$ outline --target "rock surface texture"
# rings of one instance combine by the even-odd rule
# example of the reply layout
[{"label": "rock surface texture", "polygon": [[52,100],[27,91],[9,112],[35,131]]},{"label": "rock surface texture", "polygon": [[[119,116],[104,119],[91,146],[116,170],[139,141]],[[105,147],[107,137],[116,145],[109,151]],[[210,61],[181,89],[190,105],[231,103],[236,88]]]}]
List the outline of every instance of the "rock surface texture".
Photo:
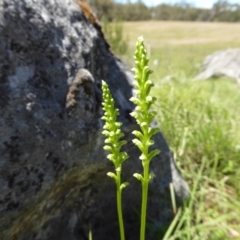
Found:
[{"label": "rock surface texture", "polygon": [[[134,107],[128,99],[132,96],[132,84],[133,76],[126,66],[111,53],[98,25],[88,19],[76,2],[71,0],[0,0],[0,105],[1,109],[0,124],[0,240],[87,240],[90,229],[95,240],[119,239],[119,235],[115,201],[115,185],[112,179],[106,176],[107,171],[113,171],[113,166],[106,158],[106,154],[102,148],[104,139],[102,135],[101,80],[106,80],[110,87],[117,106],[120,110],[120,119],[123,123],[123,130],[128,140],[132,138],[131,132],[137,126],[129,114]],[[158,133],[155,137],[155,147],[161,149],[161,154],[153,160],[151,168],[156,176],[151,183],[149,193],[150,197],[148,206],[149,222],[152,228],[147,239],[154,239],[155,226],[167,226],[172,218],[171,202],[169,195],[169,183],[173,181],[179,201],[188,196],[188,187],[176,168],[168,146],[162,135]],[[124,179],[131,184],[123,192],[124,216],[126,223],[126,240],[138,239],[141,187],[139,182],[131,176],[135,172],[141,172],[141,163],[138,158],[139,152],[131,142],[126,148],[131,158],[124,165]]]},{"label": "rock surface texture", "polygon": [[196,80],[202,80],[207,79],[213,77],[217,77],[226,76],[234,79],[240,87],[240,49],[226,49],[228,50],[218,51],[216,52],[211,55],[207,56],[205,60],[204,61],[201,72],[196,78]]}]

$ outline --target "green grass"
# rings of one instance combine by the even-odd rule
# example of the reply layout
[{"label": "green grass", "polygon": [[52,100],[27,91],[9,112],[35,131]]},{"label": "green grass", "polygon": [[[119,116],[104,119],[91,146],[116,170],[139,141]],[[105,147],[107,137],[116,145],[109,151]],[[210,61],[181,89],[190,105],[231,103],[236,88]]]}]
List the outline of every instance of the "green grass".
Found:
[{"label": "green grass", "polygon": [[[157,119],[166,138],[174,154],[177,164],[192,190],[192,198],[177,216],[176,225],[171,229],[175,230],[167,239],[196,240],[208,239],[213,240],[240,239],[240,114],[240,90],[234,82],[228,79],[201,81],[193,81],[194,76],[198,73],[200,64],[207,55],[215,51],[232,47],[239,47],[240,31],[236,31],[240,24],[192,23],[137,22],[139,23],[124,23],[126,34],[130,40],[130,48],[127,55],[122,57],[128,64],[132,65],[131,57],[134,49],[132,42],[138,36],[143,35],[147,47],[151,50],[150,67],[154,72],[152,79],[155,84],[154,96],[158,98],[154,108],[158,110]],[[156,66],[152,63],[156,59],[160,60],[160,65]],[[203,171],[199,173],[201,166]]]},{"label": "green grass", "polygon": [[[183,175],[188,182],[192,189],[196,182],[196,177],[201,165],[204,160],[205,162],[204,168],[194,198],[195,209],[191,208],[189,215],[191,222],[189,230],[191,230],[191,237],[182,239],[204,239],[202,235],[197,234],[206,231],[216,235],[205,239],[229,239],[235,230],[237,236],[240,232],[240,194],[239,190],[240,176],[240,147],[239,149],[240,135],[238,131],[240,124],[240,118],[238,105],[240,98],[239,90],[231,83],[222,81],[206,82],[192,82],[186,79],[182,82],[179,80],[163,84],[159,83],[155,90],[155,94],[160,99],[156,105],[156,109],[158,109],[158,119],[162,129],[173,152],[178,165]],[[197,228],[198,226],[204,229],[200,231]],[[223,97],[231,96],[231,99],[228,98],[224,99]]]}]

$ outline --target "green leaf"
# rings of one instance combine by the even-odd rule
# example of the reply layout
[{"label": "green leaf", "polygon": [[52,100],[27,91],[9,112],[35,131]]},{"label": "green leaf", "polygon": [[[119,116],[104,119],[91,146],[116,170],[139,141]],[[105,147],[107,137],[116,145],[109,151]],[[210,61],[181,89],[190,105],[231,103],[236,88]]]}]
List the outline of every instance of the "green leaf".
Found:
[{"label": "green leaf", "polygon": [[136,106],[135,111],[140,112],[142,110],[142,106]]},{"label": "green leaf", "polygon": [[141,104],[140,103],[140,100],[136,97],[131,97],[130,100],[131,101],[137,105]]},{"label": "green leaf", "polygon": [[138,70],[136,68],[132,68],[132,69],[130,70],[134,72]]},{"label": "green leaf", "polygon": [[123,137],[125,135],[121,132],[117,133],[119,134],[115,134],[119,136],[117,136],[118,138],[118,139]]},{"label": "green leaf", "polygon": [[142,128],[148,125],[146,122],[141,122],[140,125],[141,129]]},{"label": "green leaf", "polygon": [[149,80],[145,82],[147,83],[144,84],[144,87],[146,95],[149,95],[151,88],[155,85],[152,83],[153,82]]},{"label": "green leaf", "polygon": [[115,136],[115,132],[113,131],[109,131],[110,134],[109,135],[110,137],[114,137]]},{"label": "green leaf", "polygon": [[138,158],[143,161],[147,161],[148,159],[145,154],[140,154],[142,155]]},{"label": "green leaf", "polygon": [[[114,125],[118,128],[123,124],[119,122],[115,122]],[[120,129],[119,130],[120,132]]]},{"label": "green leaf", "polygon": [[119,148],[120,148],[126,144],[127,144],[127,141],[125,140],[121,140],[121,142],[120,140],[118,144]]},{"label": "green leaf", "polygon": [[121,162],[125,161],[128,157],[128,154],[125,152],[121,152],[120,155]]},{"label": "green leaf", "polygon": [[104,116],[100,118],[103,120],[106,120],[107,118],[108,117]]},{"label": "green leaf", "polygon": [[102,133],[104,135],[109,136],[110,134],[111,133],[107,130],[103,130]]},{"label": "green leaf", "polygon": [[148,113],[147,118],[147,120],[150,124],[155,117],[157,115],[155,113],[157,112],[152,111]]},{"label": "green leaf", "polygon": [[154,143],[154,141],[150,139],[147,141],[146,140],[146,145],[149,147],[153,145]]},{"label": "green leaf", "polygon": [[107,157],[110,161],[115,162],[115,158],[116,159],[114,154],[108,154]]},{"label": "green leaf", "polygon": [[110,138],[106,138],[104,142],[108,144],[111,144],[112,142]]},{"label": "green leaf", "polygon": [[117,177],[116,174],[112,173],[113,172],[108,172],[107,175],[108,176],[112,178],[116,181],[117,181]]},{"label": "green leaf", "polygon": [[147,96],[146,98],[146,102],[151,103],[152,103],[154,98],[150,96]]},{"label": "green leaf", "polygon": [[148,161],[151,161],[153,157],[154,157],[160,153],[160,150],[156,149],[154,150],[149,153],[147,159],[148,157]]},{"label": "green leaf", "polygon": [[113,148],[111,146],[107,145],[106,145],[102,148],[104,148],[104,150],[111,152],[113,151]]},{"label": "green leaf", "polygon": [[143,179],[142,175],[138,173],[134,173],[133,176],[142,182],[143,180]]},{"label": "green leaf", "polygon": [[137,139],[133,139],[132,142],[141,150],[139,151],[143,151],[143,146],[142,142]]},{"label": "green leaf", "polygon": [[134,135],[142,141],[143,139],[143,134],[139,131],[135,130],[131,133]]},{"label": "green leaf", "polygon": [[129,114],[136,119],[138,118],[138,113],[137,112],[133,112]]},{"label": "green leaf", "polygon": [[151,172],[149,175],[149,181],[153,179],[155,176],[155,174]]},{"label": "green leaf", "polygon": [[110,126],[109,123],[105,122],[105,126],[104,124],[103,129],[104,129],[108,130]]},{"label": "green leaf", "polygon": [[120,185],[120,190],[121,190],[128,186],[130,184],[127,182],[125,182]]},{"label": "green leaf", "polygon": [[159,128],[155,128],[149,127],[148,130],[149,136],[150,138],[154,135],[160,131],[160,129]]}]

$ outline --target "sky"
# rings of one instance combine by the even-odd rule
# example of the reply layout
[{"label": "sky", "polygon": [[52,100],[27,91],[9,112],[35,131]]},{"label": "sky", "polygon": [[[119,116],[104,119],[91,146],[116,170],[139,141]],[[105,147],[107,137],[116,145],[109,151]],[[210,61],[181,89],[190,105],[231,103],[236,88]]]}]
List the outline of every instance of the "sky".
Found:
[{"label": "sky", "polygon": [[[196,7],[207,8],[211,8],[214,3],[218,1],[216,0],[189,0],[185,1],[181,0],[142,0],[142,2],[146,5],[150,7],[153,6],[155,6],[162,3],[169,3],[173,4],[177,2],[182,2],[191,3],[195,5]],[[236,3],[240,4],[240,0],[228,0],[228,2],[232,3]],[[117,0],[117,2],[120,2],[125,3],[129,1],[127,0]],[[137,0],[129,0],[132,2],[137,2]]]}]

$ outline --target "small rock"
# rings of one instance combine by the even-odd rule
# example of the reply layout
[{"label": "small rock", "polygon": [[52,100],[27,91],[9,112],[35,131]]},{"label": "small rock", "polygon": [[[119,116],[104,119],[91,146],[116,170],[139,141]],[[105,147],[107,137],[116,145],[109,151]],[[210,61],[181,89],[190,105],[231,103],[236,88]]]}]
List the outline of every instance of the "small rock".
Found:
[{"label": "small rock", "polygon": [[226,76],[232,78],[236,81],[239,86],[240,84],[240,49],[228,49],[226,50],[218,51],[206,57],[202,66],[202,69],[200,73],[195,79],[196,80],[202,80],[207,79],[213,77],[217,77]]}]

